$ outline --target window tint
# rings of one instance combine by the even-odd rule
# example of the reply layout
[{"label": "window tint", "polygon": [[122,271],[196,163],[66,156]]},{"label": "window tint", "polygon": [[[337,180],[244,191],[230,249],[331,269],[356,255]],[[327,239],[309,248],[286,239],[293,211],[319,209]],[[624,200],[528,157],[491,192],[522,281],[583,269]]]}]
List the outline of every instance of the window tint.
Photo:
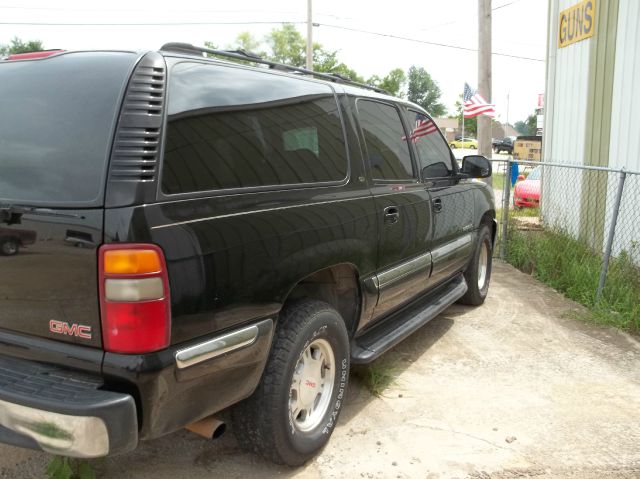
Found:
[{"label": "window tint", "polygon": [[422,113],[411,110],[407,113],[408,122],[411,126],[411,134],[408,136],[413,143],[418,156],[420,165],[424,176],[432,178],[448,176],[453,169],[450,149],[439,133],[439,129],[432,119]]},{"label": "window tint", "polygon": [[378,102],[359,99],[357,103],[358,117],[365,139],[368,157],[374,179],[397,180],[403,180],[415,178],[408,146],[406,140],[406,135],[398,111],[392,106]]},{"label": "window tint", "polygon": [[107,162],[111,146],[111,135],[121,100],[121,94],[136,58],[133,54],[108,52],[66,54],[41,60],[0,62],[0,202],[26,204],[62,205],[71,204],[96,205],[102,203]]},{"label": "window tint", "polygon": [[170,82],[169,111],[162,179],[162,190],[168,194],[236,188],[337,181],[343,180],[347,174],[347,161],[342,128],[337,105],[331,89],[326,85],[237,68],[212,65],[180,63],[173,68]]}]

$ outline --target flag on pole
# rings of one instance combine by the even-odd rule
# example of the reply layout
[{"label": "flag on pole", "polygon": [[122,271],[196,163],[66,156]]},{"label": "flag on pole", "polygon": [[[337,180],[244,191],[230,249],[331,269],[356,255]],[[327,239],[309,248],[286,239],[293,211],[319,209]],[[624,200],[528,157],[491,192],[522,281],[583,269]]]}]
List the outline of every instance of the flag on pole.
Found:
[{"label": "flag on pole", "polygon": [[464,118],[472,118],[482,114],[484,114],[490,117],[495,117],[495,105],[487,103],[477,91],[472,89],[467,83],[465,83],[463,97],[463,102],[464,106],[463,108]]}]

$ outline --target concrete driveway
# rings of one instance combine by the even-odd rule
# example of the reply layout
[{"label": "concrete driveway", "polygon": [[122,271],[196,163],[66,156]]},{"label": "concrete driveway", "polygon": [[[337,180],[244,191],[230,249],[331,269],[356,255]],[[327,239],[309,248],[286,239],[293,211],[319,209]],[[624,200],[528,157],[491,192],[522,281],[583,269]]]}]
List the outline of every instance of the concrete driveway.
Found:
[{"label": "concrete driveway", "polygon": [[[352,376],[349,400],[334,435],[322,454],[304,468],[296,469],[275,466],[240,450],[231,432],[213,444],[185,431],[143,445],[134,453],[96,463],[97,477],[118,478],[300,477],[305,478],[466,478],[470,479],[507,478],[640,478],[640,342],[626,334],[575,320],[582,308],[507,265],[496,263],[489,298],[481,308],[455,306],[380,359],[376,366],[395,367],[397,380],[380,398],[373,396]],[[0,445],[0,477],[41,477],[48,457],[40,453]]]}]

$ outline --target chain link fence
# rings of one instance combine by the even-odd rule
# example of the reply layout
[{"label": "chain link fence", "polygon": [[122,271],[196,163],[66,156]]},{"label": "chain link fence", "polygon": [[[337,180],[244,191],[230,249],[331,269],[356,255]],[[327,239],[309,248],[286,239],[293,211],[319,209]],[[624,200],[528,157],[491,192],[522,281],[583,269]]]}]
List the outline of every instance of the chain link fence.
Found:
[{"label": "chain link fence", "polygon": [[[640,172],[580,165],[508,160],[493,160],[493,181],[499,230],[495,254],[528,272],[554,277],[554,268],[570,269],[562,278],[567,284],[561,284],[558,289],[571,291],[571,281],[588,283],[593,297],[585,298],[584,303],[596,304],[601,300],[609,276],[624,274],[623,283],[614,283],[608,288],[621,287],[630,282],[640,287]],[[544,259],[549,261],[543,274],[535,268],[541,268]],[[548,253],[557,255],[552,258],[542,258]]]}]

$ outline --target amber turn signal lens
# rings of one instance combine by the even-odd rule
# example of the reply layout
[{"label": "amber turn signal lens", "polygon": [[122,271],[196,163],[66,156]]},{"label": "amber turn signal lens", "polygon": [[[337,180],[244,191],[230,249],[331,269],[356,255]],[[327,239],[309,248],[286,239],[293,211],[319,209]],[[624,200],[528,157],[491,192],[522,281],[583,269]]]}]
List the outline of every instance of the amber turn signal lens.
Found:
[{"label": "amber turn signal lens", "polygon": [[115,250],[108,250],[104,252],[104,274],[134,275],[152,273],[157,273],[162,271],[162,264],[158,253],[154,250],[136,249],[119,249]]}]

